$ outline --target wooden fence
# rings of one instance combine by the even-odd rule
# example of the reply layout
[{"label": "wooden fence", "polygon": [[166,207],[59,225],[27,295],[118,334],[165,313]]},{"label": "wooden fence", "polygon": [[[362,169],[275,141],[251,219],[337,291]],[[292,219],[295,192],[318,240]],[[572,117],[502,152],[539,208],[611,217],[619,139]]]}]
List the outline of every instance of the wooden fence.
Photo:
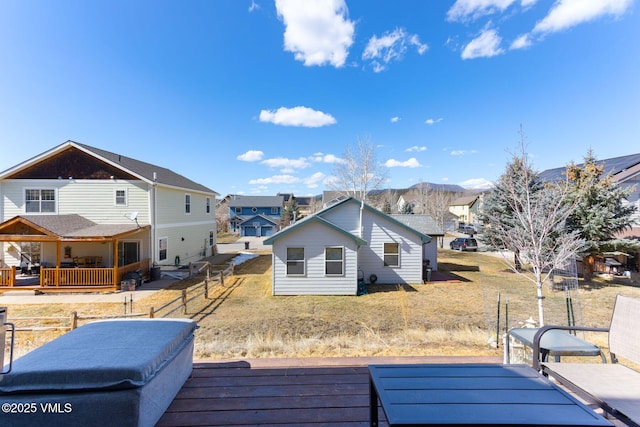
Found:
[{"label": "wooden fence", "polygon": [[209,275],[208,270],[209,266],[205,264],[199,271],[203,271],[207,267],[207,277],[200,283],[187,289],[183,289],[180,296],[156,308],[152,307],[145,313],[132,313],[126,314],[127,309],[126,296],[125,299],[125,313],[121,315],[83,316],[74,311],[69,316],[49,317],[27,317],[11,318],[10,321],[16,325],[16,331],[69,331],[77,328],[79,323],[88,321],[97,320],[136,318],[150,317],[149,318],[167,317],[179,310],[182,310],[182,314],[187,314],[187,308],[189,303],[203,296],[207,300],[209,297],[209,292],[220,286],[224,286],[226,278],[234,275],[234,268],[233,264],[211,276]]}]

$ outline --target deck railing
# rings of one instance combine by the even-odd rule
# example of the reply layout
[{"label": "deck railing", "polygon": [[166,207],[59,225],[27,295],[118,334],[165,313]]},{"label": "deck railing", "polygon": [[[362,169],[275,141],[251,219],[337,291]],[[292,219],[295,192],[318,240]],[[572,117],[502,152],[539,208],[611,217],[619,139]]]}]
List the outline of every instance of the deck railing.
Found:
[{"label": "deck railing", "polygon": [[[149,269],[149,258],[142,261],[130,264],[117,268],[42,268],[40,271],[40,286],[47,286],[61,287],[65,286],[115,286],[119,285],[122,278],[126,273],[133,271],[140,270],[146,273]],[[5,285],[9,287],[14,285]]]},{"label": "deck railing", "polygon": [[113,278],[114,268],[43,268],[40,272],[40,286],[106,286],[113,285]]},{"label": "deck railing", "polygon": [[119,267],[117,273],[117,284],[119,285],[124,275],[127,273],[139,270],[143,272],[143,275],[146,275],[147,272],[149,272],[149,267],[150,263],[148,258],[139,262],[128,264],[124,266]]},{"label": "deck railing", "polygon": [[15,286],[16,267],[8,267],[6,268],[0,268],[0,286]]}]

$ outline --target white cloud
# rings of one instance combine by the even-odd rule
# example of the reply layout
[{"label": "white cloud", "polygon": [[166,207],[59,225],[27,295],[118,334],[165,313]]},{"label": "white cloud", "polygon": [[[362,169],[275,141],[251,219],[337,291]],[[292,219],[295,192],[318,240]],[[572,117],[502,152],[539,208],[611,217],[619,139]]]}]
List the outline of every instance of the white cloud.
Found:
[{"label": "white cloud", "polygon": [[482,178],[474,178],[476,179],[471,179],[463,181],[457,184],[464,188],[469,189],[484,190],[493,188],[494,184],[490,181],[486,179]]},{"label": "white cloud", "polygon": [[532,43],[529,34],[524,34],[516,39],[510,46],[510,50],[514,50],[521,49],[529,47]]},{"label": "white cloud", "polygon": [[370,38],[362,55],[362,60],[368,60],[373,68],[374,72],[380,72],[386,69],[389,63],[401,60],[408,49],[408,45],[416,48],[417,52],[421,55],[427,51],[428,45],[420,42],[419,36],[414,34],[408,34],[404,29],[400,28],[390,32],[386,32],[383,36],[379,37],[375,35]]},{"label": "white cloud", "polygon": [[400,121],[401,120],[400,117],[396,116],[395,116],[390,119],[390,120],[392,123],[396,123]]},{"label": "white cloud", "polygon": [[[452,21],[461,21],[477,19],[482,16],[489,15],[498,12],[502,12],[515,2],[515,0],[457,0],[447,13],[447,20]],[[522,4],[536,2],[529,0],[523,0]]]},{"label": "white cloud", "polygon": [[323,157],[323,162],[326,163],[334,164],[335,163],[344,163],[344,159],[343,159],[332,154],[328,154]]},{"label": "white cloud", "polygon": [[405,150],[408,152],[419,152],[426,151],[428,147],[424,146],[413,146]]},{"label": "white cloud", "polygon": [[445,119],[441,118],[436,119],[430,118],[426,120],[425,119],[425,123],[429,125],[431,125],[442,122]]},{"label": "white cloud", "polygon": [[477,150],[452,150],[450,153],[450,155],[454,156],[458,156],[472,154],[476,154],[477,152]]},{"label": "white cloud", "polygon": [[385,166],[390,168],[393,167],[402,167],[415,168],[422,167],[422,166],[415,158],[411,158],[408,160],[403,162],[394,159],[390,159],[385,162]]},{"label": "white cloud", "polygon": [[606,15],[621,16],[626,12],[633,2],[633,0],[558,0],[550,11],[548,15],[536,24],[533,31],[535,33],[551,33],[560,31],[598,18]]},{"label": "white cloud", "polygon": [[300,106],[291,108],[281,107],[276,110],[261,110],[259,117],[260,122],[269,122],[278,125],[289,126],[312,127],[320,127],[337,123],[335,118],[329,114],[306,107]]},{"label": "white cloud", "polygon": [[255,150],[250,150],[242,154],[237,156],[237,160],[245,161],[250,162],[259,161],[263,159],[264,155],[265,154],[261,151]]},{"label": "white cloud", "polygon": [[256,0],[252,0],[248,10],[250,11],[248,12],[253,12],[253,11],[261,9],[261,6],[254,1]]},{"label": "white cloud", "polygon": [[289,171],[300,169],[304,169],[310,166],[307,160],[302,158],[298,159],[291,159],[280,157],[275,158],[267,159],[261,162],[269,167],[276,168],[283,168]]},{"label": "white cloud", "polygon": [[336,67],[340,67],[344,65],[354,38],[355,26],[354,22],[348,19],[348,10],[344,0],[307,0],[303,1],[295,0],[276,0],[275,4],[278,15],[285,24],[284,47],[286,51],[293,52],[296,60],[303,62],[305,66],[323,65],[330,64]]},{"label": "white cloud", "polygon": [[319,186],[319,182],[321,182],[325,179],[326,175],[320,172],[316,172],[303,180],[304,184],[309,188],[316,188]]},{"label": "white cloud", "polygon": [[254,185],[286,184],[294,184],[300,182],[300,178],[290,175],[276,175],[271,177],[266,178],[254,179],[249,181],[249,184]]},{"label": "white cloud", "polygon": [[464,59],[472,59],[482,57],[492,57],[503,53],[504,51],[500,48],[501,38],[495,29],[486,29],[476,38],[467,44],[463,50],[461,57]]}]

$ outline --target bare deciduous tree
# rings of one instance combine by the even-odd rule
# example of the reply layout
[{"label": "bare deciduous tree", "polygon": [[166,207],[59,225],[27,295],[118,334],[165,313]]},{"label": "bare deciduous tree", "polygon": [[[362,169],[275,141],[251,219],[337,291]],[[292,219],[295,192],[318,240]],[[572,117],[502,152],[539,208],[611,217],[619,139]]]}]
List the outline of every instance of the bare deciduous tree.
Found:
[{"label": "bare deciduous tree", "polygon": [[387,169],[377,161],[375,148],[368,138],[364,139],[358,139],[355,147],[347,146],[343,155],[342,162],[335,164],[333,173],[334,179],[330,181],[330,187],[348,196],[354,197],[364,202],[369,191],[379,189],[387,181],[388,175]]},{"label": "bare deciduous tree", "polygon": [[[538,179],[529,162],[521,143],[521,153],[513,158],[506,171],[497,182],[494,191],[488,195],[488,205],[496,207],[493,214],[485,214],[485,220],[488,224],[489,232],[485,233],[487,242],[495,248],[504,249],[517,253],[519,257],[504,256],[505,263],[516,273],[535,283],[538,303],[539,324],[544,326],[543,295],[543,285],[551,276],[554,269],[563,265],[584,247],[585,243],[576,233],[566,232],[565,222],[576,206],[568,202],[566,186],[551,184],[541,186],[533,185]],[[519,268],[517,258],[529,267],[525,269]]]},{"label": "bare deciduous tree", "polygon": [[330,186],[335,190],[341,192],[346,195],[357,198],[361,202],[360,217],[360,234],[362,234],[362,213],[367,195],[371,190],[380,189],[382,185],[387,181],[387,169],[377,161],[375,148],[368,138],[364,139],[358,139],[355,147],[347,146],[343,155],[343,161],[335,164],[334,171],[334,180],[330,181]]}]

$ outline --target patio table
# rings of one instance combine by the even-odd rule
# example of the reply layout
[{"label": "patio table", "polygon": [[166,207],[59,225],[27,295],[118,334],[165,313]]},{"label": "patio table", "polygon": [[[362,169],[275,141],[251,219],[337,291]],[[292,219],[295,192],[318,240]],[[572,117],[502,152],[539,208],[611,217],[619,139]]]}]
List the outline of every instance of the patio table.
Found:
[{"label": "patio table", "polygon": [[[552,329],[543,334],[540,343],[540,352],[542,361],[547,361],[549,356],[554,356],[556,362],[560,362],[561,356],[601,356],[603,363],[606,363],[606,359],[600,348],[573,335],[562,330]],[[539,328],[513,328],[508,333],[526,346],[532,348],[535,334],[538,332]],[[509,356],[509,348],[505,346],[505,353],[507,357],[507,363]],[[507,336],[506,344],[509,345],[509,340]]]},{"label": "patio table", "polygon": [[569,394],[527,365],[473,364],[397,364],[393,365],[369,365],[370,381],[370,425],[378,427],[378,398],[390,426],[498,425],[503,426],[609,426],[613,425]]}]

